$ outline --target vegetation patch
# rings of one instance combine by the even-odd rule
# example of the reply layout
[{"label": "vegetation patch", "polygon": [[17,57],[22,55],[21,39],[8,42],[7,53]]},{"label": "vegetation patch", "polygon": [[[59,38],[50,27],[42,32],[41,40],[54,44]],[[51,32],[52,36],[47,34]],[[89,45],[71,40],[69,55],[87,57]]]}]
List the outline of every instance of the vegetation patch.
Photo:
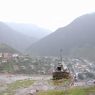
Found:
[{"label": "vegetation patch", "polygon": [[61,79],[59,80],[50,80],[47,82],[51,85],[56,86],[62,86],[70,83],[70,80],[68,79]]},{"label": "vegetation patch", "polygon": [[16,90],[22,88],[26,88],[30,86],[34,83],[34,80],[30,80],[26,79],[27,80],[18,80],[15,82],[7,85],[7,88],[4,92],[0,93],[0,95],[14,95]]},{"label": "vegetation patch", "polygon": [[77,88],[69,89],[64,91],[62,90],[57,90],[59,91],[55,90],[47,91],[44,92],[40,92],[36,95],[95,95],[95,87],[91,87],[87,88]]},{"label": "vegetation patch", "polygon": [[63,91],[59,91],[53,90],[52,91],[40,92],[36,95],[65,95]]}]

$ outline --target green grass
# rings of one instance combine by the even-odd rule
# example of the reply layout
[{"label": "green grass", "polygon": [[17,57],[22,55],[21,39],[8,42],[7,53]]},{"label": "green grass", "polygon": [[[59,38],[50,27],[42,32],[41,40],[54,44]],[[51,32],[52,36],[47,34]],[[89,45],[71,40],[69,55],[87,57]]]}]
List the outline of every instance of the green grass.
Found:
[{"label": "green grass", "polygon": [[75,88],[64,91],[60,90],[56,91],[58,90],[53,90],[44,92],[40,92],[36,95],[95,95],[95,87],[92,87],[88,88]]},{"label": "green grass", "polygon": [[68,84],[70,81],[69,79],[63,79],[59,80],[49,80],[48,83],[53,86],[60,86]]},{"label": "green grass", "polygon": [[7,85],[7,87],[6,91],[5,91],[1,93],[0,94],[1,95],[14,95],[15,91],[20,88],[26,88],[32,85],[34,82],[33,80],[27,80],[29,79],[25,80],[19,80],[13,83]]},{"label": "green grass", "polygon": [[44,92],[40,92],[36,95],[65,95],[63,91],[57,91],[53,90],[51,91]]},{"label": "green grass", "polygon": [[21,80],[17,81],[15,83],[9,84],[8,88],[12,89],[13,90],[14,90],[18,88],[22,88],[23,87],[24,88],[29,86],[32,85],[34,81],[32,80]]},{"label": "green grass", "polygon": [[70,93],[67,95],[86,95],[86,90],[85,90],[81,88],[74,88],[76,89],[72,89],[66,92]]}]

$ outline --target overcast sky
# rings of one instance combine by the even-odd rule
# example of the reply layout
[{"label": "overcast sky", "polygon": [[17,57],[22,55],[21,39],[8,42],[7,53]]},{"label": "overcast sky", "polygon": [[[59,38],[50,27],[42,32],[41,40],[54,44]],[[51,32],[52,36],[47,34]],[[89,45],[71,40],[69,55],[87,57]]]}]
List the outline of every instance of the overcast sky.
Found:
[{"label": "overcast sky", "polygon": [[39,26],[45,28],[49,29],[53,31],[60,27],[61,27],[68,24],[69,23],[77,17],[83,14],[88,13],[95,12],[95,0],[0,0],[0,21],[8,22],[12,22],[27,23],[31,23]]}]

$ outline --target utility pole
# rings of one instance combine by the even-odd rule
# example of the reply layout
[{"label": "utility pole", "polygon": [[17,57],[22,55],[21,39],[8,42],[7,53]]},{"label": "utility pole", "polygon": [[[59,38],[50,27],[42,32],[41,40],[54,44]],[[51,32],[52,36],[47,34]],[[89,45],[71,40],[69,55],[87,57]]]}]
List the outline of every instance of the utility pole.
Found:
[{"label": "utility pole", "polygon": [[60,60],[62,64],[62,54],[63,50],[61,48],[60,51]]}]

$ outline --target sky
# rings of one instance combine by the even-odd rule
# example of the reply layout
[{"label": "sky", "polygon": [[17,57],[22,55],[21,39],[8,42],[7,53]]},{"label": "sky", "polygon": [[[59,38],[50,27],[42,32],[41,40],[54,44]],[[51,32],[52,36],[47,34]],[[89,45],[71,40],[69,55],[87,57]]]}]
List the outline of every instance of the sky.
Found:
[{"label": "sky", "polygon": [[57,28],[62,27],[68,24],[72,21],[77,17],[87,13],[90,13],[95,12],[95,0],[0,0],[0,21],[7,22],[25,23],[31,23],[40,27],[45,28],[50,30],[55,31]]}]

